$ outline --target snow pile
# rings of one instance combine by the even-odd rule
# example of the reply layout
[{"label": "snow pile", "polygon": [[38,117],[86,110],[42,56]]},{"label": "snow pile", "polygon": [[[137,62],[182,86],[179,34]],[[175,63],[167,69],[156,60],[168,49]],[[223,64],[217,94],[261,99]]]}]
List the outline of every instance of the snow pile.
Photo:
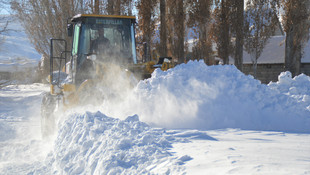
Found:
[{"label": "snow pile", "polygon": [[[182,171],[177,159],[172,157],[168,150],[171,146],[170,142],[164,137],[164,130],[160,129],[150,128],[147,124],[140,122],[137,115],[131,116],[124,120],[117,119],[108,117],[99,112],[93,113],[87,112],[81,115],[76,113],[70,116],[61,124],[58,132],[58,136],[55,142],[53,153],[50,157],[49,162],[46,167],[34,171],[33,174],[38,174],[50,172],[54,174],[145,174],[149,173],[172,174]],[[53,169],[48,170],[49,166]]]},{"label": "snow pile", "polygon": [[273,82],[268,85],[271,88],[276,90],[281,93],[292,97],[296,99],[300,104],[304,104],[310,112],[310,77],[309,77],[304,74],[302,74],[293,78],[292,79],[292,74],[289,72],[282,72],[278,77],[278,82],[273,83]]},{"label": "snow pile", "polygon": [[0,121],[0,133],[1,137],[0,138],[0,142],[1,142],[11,139],[13,136],[14,138],[15,132],[10,126],[6,125],[5,124],[4,122]]},{"label": "snow pile", "polygon": [[195,61],[177,66],[173,69],[164,72],[157,68],[151,78],[140,82],[135,90],[135,95],[129,100],[129,104],[121,106],[129,106],[128,113],[133,112],[137,113],[143,121],[155,126],[171,128],[217,129],[224,128],[237,128],[255,130],[268,130],[288,132],[310,132],[310,111],[293,98],[283,94],[282,90],[274,90],[256,80],[251,76],[247,76],[242,73],[233,66],[229,65],[220,66],[207,66],[202,62]]}]

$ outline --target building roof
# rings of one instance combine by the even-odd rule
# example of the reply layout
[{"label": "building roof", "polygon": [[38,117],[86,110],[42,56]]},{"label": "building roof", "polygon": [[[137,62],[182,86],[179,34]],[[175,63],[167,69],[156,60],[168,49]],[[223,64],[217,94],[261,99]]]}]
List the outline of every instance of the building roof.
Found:
[{"label": "building roof", "polygon": [[[267,64],[284,63],[285,53],[285,36],[272,36],[269,41],[265,47],[262,54],[261,55],[258,60],[258,64]],[[310,63],[310,39],[304,48],[304,51],[303,56],[301,60],[302,63]],[[252,63],[252,59],[250,55],[244,50],[243,53],[243,63],[246,64],[250,64]],[[230,63],[232,63],[235,61],[231,60]]]}]

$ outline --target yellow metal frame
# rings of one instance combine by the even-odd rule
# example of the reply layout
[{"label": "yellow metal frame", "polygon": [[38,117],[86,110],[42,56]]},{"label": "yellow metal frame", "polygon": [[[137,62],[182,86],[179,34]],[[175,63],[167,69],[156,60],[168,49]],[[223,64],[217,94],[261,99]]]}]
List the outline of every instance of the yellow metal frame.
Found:
[{"label": "yellow metal frame", "polygon": [[105,15],[89,14],[79,14],[75,16],[71,19],[75,19],[83,17],[91,17],[106,18],[121,18],[132,19],[136,19],[136,17],[134,16],[129,16],[113,15]]},{"label": "yellow metal frame", "polygon": [[72,92],[76,91],[76,88],[74,84],[64,84],[63,87],[63,91],[66,92]]},{"label": "yellow metal frame", "polygon": [[54,85],[51,84],[50,87],[50,92],[53,96],[54,92]]}]

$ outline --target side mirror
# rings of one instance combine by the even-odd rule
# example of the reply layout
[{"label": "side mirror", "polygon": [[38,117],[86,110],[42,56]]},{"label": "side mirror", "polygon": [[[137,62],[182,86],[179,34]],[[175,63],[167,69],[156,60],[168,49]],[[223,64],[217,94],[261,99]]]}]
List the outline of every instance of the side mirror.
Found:
[{"label": "side mirror", "polygon": [[73,35],[73,24],[68,24],[67,27],[67,33],[69,37],[72,37]]}]

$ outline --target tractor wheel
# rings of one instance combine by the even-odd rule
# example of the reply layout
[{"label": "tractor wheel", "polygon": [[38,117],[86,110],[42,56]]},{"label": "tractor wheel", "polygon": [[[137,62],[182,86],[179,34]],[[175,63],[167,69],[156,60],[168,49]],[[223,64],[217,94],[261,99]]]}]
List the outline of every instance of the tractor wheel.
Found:
[{"label": "tractor wheel", "polygon": [[42,100],[41,107],[41,129],[42,137],[45,138],[52,135],[55,129],[55,118],[54,114],[56,106],[56,98],[54,97],[49,93],[45,93]]}]

